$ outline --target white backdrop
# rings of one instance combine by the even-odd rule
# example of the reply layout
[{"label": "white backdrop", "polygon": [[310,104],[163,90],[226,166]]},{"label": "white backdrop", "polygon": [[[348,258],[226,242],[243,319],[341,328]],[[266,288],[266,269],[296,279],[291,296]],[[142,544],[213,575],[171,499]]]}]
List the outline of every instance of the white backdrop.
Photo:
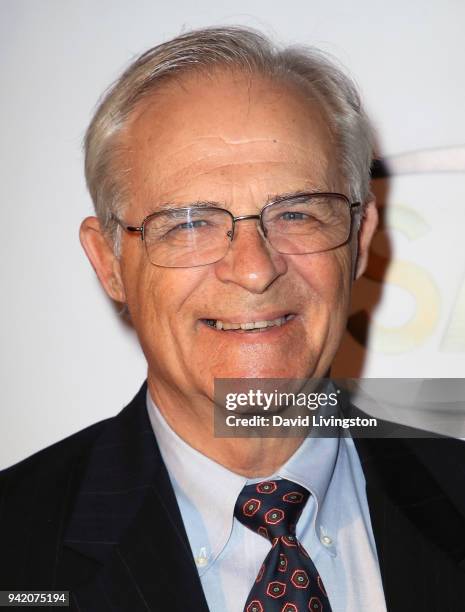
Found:
[{"label": "white backdrop", "polygon": [[[350,328],[335,366],[335,374],[387,377],[464,377],[465,327],[465,123],[462,112],[465,107],[465,3],[461,0],[389,0],[330,1],[326,0],[254,1],[246,0],[224,3],[212,0],[189,1],[97,0],[0,0],[1,91],[0,139],[0,194],[1,212],[0,269],[2,289],[0,320],[1,363],[0,468],[7,465],[91,423],[116,413],[132,397],[145,377],[145,362],[131,332],[124,327],[100,288],[78,242],[78,223],[93,210],[83,180],[81,141],[99,94],[139,52],[187,29],[209,25],[240,24],[256,27],[284,42],[314,44],[335,55],[358,82],[370,114],[378,130],[380,150],[395,175],[374,185],[385,206],[385,231],[378,232],[368,278],[361,281],[355,295]],[[365,338],[367,310],[372,318],[371,333]],[[368,344],[368,355],[364,355],[363,341]]]}]

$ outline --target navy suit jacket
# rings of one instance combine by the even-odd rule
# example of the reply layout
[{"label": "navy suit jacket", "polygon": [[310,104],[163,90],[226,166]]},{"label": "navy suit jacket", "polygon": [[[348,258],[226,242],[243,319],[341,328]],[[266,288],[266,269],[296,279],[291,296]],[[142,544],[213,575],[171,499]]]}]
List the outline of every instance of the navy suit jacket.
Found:
[{"label": "navy suit jacket", "polygon": [[[133,401],[116,416],[91,426],[7,469],[0,473],[0,590],[70,590],[71,609],[83,612],[134,612],[166,610],[173,612],[208,612],[207,606],[172,487],[158,448],[146,410],[146,388],[145,384]],[[367,482],[367,495],[388,610],[392,612],[464,612],[465,605],[465,444],[453,439],[361,439],[355,440]]]}]

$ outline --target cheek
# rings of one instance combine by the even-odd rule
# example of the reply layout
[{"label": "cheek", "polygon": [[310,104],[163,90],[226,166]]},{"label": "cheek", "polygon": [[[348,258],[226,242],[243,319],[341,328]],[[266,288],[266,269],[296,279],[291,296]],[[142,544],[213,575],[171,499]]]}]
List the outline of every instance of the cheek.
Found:
[{"label": "cheek", "polygon": [[201,276],[206,273],[200,268],[180,269],[157,267],[149,264],[137,270],[134,277],[135,281],[131,284],[132,310],[129,302],[129,307],[135,315],[134,325],[138,331],[150,330],[156,332],[157,342],[175,332],[175,335],[182,334],[182,330],[189,322],[189,313],[185,310],[201,284]]},{"label": "cheek", "polygon": [[330,252],[305,256],[305,261],[298,257],[293,257],[294,266],[302,281],[306,286],[314,304],[320,307],[331,320],[347,311],[350,299],[351,275],[351,252],[349,246]]},{"label": "cheek", "polygon": [[325,375],[332,362],[345,330],[349,311],[351,280],[351,255],[349,247],[332,252],[310,256],[307,265],[300,267],[300,274],[307,288],[309,297],[304,319],[306,342],[311,354],[310,362],[314,365],[310,374],[317,377]]},{"label": "cheek", "polygon": [[340,252],[337,251],[331,255],[331,259],[328,263],[329,270],[327,272],[325,286],[327,293],[327,301],[334,310],[333,315],[341,316],[346,316],[349,307],[351,286],[351,250],[347,247]]},{"label": "cheek", "polygon": [[180,278],[184,275],[181,270],[158,268],[149,264],[150,268],[141,268],[133,278],[128,294],[128,305],[133,326],[137,334],[141,346],[151,369],[163,377],[179,369],[186,360],[183,356],[189,339],[186,335],[187,319],[182,309],[197,284],[192,280]]}]

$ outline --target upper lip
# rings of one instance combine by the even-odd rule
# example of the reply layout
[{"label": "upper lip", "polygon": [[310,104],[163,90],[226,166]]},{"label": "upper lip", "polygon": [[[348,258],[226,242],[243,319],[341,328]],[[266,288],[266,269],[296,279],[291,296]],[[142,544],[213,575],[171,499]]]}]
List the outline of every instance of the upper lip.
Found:
[{"label": "upper lip", "polygon": [[271,321],[291,314],[295,314],[295,312],[287,309],[288,310],[280,310],[270,311],[263,313],[259,313],[247,312],[246,314],[242,313],[236,316],[207,316],[201,318],[203,319],[218,320],[224,323],[232,324],[235,323],[239,324],[243,323],[265,321]]}]

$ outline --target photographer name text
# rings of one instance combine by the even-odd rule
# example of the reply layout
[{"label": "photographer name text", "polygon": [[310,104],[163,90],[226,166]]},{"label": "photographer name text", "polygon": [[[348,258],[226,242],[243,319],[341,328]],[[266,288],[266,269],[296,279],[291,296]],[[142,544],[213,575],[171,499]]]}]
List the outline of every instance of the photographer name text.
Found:
[{"label": "photographer name text", "polygon": [[235,415],[228,415],[225,420],[227,427],[244,427],[257,428],[261,427],[265,428],[272,427],[320,427],[324,428],[333,427],[339,427],[345,429],[352,427],[377,427],[378,423],[376,418],[366,418],[358,417],[348,418],[331,416],[327,417],[314,415],[298,416],[294,418],[288,418],[278,415],[274,415],[270,417],[257,415],[247,417]]}]

